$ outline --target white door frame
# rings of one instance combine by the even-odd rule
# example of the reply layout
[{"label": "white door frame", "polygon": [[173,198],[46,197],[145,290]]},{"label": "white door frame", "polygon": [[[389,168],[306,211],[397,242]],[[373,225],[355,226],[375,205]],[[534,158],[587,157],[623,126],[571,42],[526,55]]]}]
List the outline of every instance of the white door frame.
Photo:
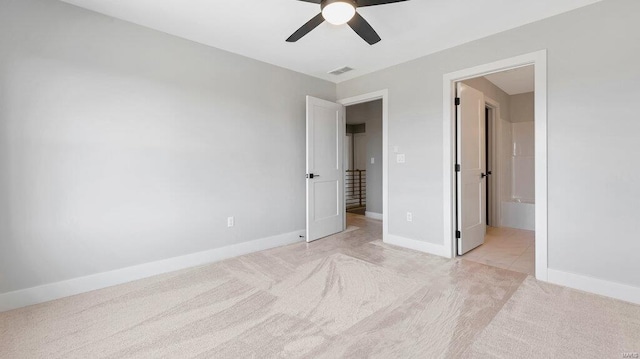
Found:
[{"label": "white door frame", "polygon": [[501,143],[501,120],[502,122],[500,103],[489,97],[485,93],[485,106],[492,109],[491,128],[490,126],[491,134],[490,152],[492,168],[486,171],[492,170],[492,176],[490,189],[490,197],[486,200],[493,202],[491,210],[490,217],[495,227],[495,224],[501,225],[501,206],[499,189],[501,188],[502,176],[501,176],[503,169],[499,160],[503,157],[501,151],[499,144]]},{"label": "white door frame", "polygon": [[[340,105],[349,106],[369,102],[381,99],[382,101],[382,146],[383,150],[382,159],[382,168],[383,178],[382,187],[383,192],[382,196],[383,206],[382,221],[383,219],[383,242],[388,238],[388,171],[388,104],[389,100],[388,89],[377,91],[357,96],[341,99],[337,101]],[[346,204],[345,206],[345,222],[346,220]]]},{"label": "white door frame", "polygon": [[543,281],[548,281],[548,238],[547,167],[547,50],[534,52],[446,74],[443,77],[443,144],[444,156],[443,161],[444,245],[449,257],[453,258],[455,254],[455,169],[455,139],[455,86],[456,82],[506,70],[531,65],[535,65],[535,258],[536,279]]}]

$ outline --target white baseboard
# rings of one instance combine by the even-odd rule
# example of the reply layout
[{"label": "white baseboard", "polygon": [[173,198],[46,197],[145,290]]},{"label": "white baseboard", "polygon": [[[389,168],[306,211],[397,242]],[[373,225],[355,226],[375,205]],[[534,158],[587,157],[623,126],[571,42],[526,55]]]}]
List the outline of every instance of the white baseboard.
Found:
[{"label": "white baseboard", "polygon": [[548,282],[559,285],[609,297],[637,304],[640,304],[640,287],[636,287],[624,284],[608,281],[586,276],[556,270],[548,268]]},{"label": "white baseboard", "polygon": [[365,211],[365,215],[366,217],[378,220],[383,220],[383,214],[374,212]]},{"label": "white baseboard", "polygon": [[390,244],[431,254],[443,257],[449,258],[449,251],[447,251],[444,245],[439,245],[427,242],[420,241],[389,234],[384,238],[384,242]]},{"label": "white baseboard", "polygon": [[0,312],[27,306],[108,287],[187,268],[194,267],[242,255],[302,241],[299,235],[304,235],[304,230],[293,232],[245,242],[223,247],[134,266],[72,279],[6,293],[0,295]]}]

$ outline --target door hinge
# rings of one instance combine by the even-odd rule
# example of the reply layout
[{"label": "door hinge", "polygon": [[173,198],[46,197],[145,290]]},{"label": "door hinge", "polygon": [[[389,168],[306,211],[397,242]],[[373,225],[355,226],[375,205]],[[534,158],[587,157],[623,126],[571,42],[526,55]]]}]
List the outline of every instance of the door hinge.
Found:
[{"label": "door hinge", "polygon": [[459,106],[461,103],[461,99],[458,97],[456,97],[455,100],[455,106]]},{"label": "door hinge", "polygon": [[459,172],[461,171],[461,167],[460,164],[456,164],[455,167],[455,172]]},{"label": "door hinge", "polygon": [[460,239],[461,237],[461,233],[460,231],[456,231],[456,239]]}]

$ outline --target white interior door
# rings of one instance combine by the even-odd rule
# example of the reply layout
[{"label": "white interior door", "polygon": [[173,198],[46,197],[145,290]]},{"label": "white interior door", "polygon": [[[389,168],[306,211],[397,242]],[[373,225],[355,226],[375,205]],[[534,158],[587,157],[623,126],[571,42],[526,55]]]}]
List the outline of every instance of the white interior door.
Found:
[{"label": "white interior door", "polygon": [[309,242],[343,231],[345,226],[344,173],[343,167],[345,128],[345,106],[308,96],[307,97],[306,139],[307,143],[306,154],[307,180],[307,217],[306,240]]},{"label": "white interior door", "polygon": [[486,231],[486,187],[485,108],[484,94],[462,83],[457,83],[457,96],[460,100],[457,110],[457,162],[460,166],[457,175],[457,205],[459,238],[457,245],[459,256],[483,244]]}]

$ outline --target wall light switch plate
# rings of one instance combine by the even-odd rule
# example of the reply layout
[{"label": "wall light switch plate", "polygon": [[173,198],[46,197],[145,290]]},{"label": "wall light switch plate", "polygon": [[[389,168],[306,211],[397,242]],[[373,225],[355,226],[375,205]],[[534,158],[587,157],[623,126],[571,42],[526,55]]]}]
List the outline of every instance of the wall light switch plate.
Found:
[{"label": "wall light switch plate", "polygon": [[234,217],[228,217],[227,220],[227,226],[230,227],[234,227],[235,221],[234,222]]},{"label": "wall light switch plate", "polygon": [[405,163],[405,154],[397,154],[396,157],[397,163]]},{"label": "wall light switch plate", "polygon": [[371,164],[375,164],[375,159],[373,156],[371,159]]},{"label": "wall light switch plate", "polygon": [[411,212],[407,212],[407,220],[408,222],[412,222],[412,214]]}]

